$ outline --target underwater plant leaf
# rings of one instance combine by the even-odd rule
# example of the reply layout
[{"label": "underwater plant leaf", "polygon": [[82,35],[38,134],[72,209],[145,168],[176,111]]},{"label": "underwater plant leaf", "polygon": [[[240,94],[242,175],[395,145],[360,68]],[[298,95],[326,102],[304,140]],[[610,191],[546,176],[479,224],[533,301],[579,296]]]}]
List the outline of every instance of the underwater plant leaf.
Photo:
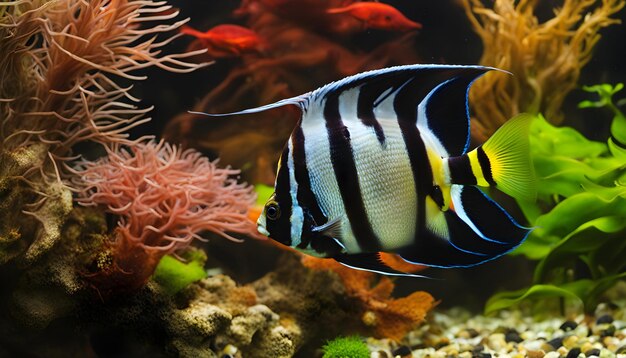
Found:
[{"label": "underwater plant leaf", "polygon": [[588,291],[584,300],[585,310],[590,311],[598,305],[599,298],[603,295],[602,294],[615,285],[620,280],[626,279],[626,272],[622,272],[622,273],[609,276],[603,278],[594,282],[592,288]]},{"label": "underwater plant leaf", "polygon": [[600,172],[595,170],[585,163],[569,158],[557,156],[558,157],[544,156],[535,156],[533,159],[536,175],[541,184],[538,187],[538,193],[539,197],[549,197],[556,194],[566,197],[582,192],[581,184],[589,182],[588,175],[600,176]]},{"label": "underwater plant leaf", "polygon": [[515,291],[508,291],[499,293],[492,296],[487,302],[485,308],[485,314],[510,307],[528,299],[537,299],[559,297],[573,299],[583,304],[582,298],[592,289],[592,280],[580,280],[556,286],[542,284],[534,285],[529,288]]},{"label": "underwater plant leaf", "polygon": [[539,217],[534,224],[537,228],[533,234],[538,236],[553,235],[564,237],[573,231],[583,223],[600,217],[613,215],[626,217],[626,207],[620,197],[617,197],[612,200],[605,200],[594,193],[588,192],[584,192],[567,198],[555,206],[550,212]]},{"label": "underwater plant leaf", "polygon": [[612,138],[609,139],[609,147],[613,155],[623,158],[626,154],[626,149],[615,146],[614,139],[622,143],[626,143],[626,117],[614,103],[612,98],[614,94],[622,90],[624,87],[624,83],[617,83],[616,85],[606,84],[602,84],[591,86],[583,86],[583,90],[593,93],[597,93],[600,98],[598,101],[589,101],[589,100],[580,102],[578,106],[580,108],[594,108],[607,107],[613,112],[614,116],[611,125],[611,134]]},{"label": "underwater plant leaf", "polygon": [[539,260],[543,258],[549,254],[551,249],[559,241],[559,237],[555,236],[545,235],[547,236],[534,236],[532,232],[528,238],[516,249],[509,254],[514,255],[523,255],[532,260]]},{"label": "underwater plant leaf", "polygon": [[618,83],[614,86],[610,84],[600,84],[588,86],[583,86],[582,89],[587,92],[593,93],[597,93],[601,99],[598,101],[590,101],[588,100],[580,102],[578,105],[579,108],[597,107],[601,107],[606,106],[612,103],[612,96],[624,88],[624,83]]},{"label": "underwater plant leaf", "polygon": [[554,156],[559,155],[568,158],[578,159],[598,156],[607,152],[607,147],[605,143],[588,140],[585,136],[573,128],[569,127],[557,127],[548,123],[542,115],[537,115],[531,126],[531,147],[534,155]]},{"label": "underwater plant leaf", "polygon": [[626,235],[626,229],[615,233],[607,242],[598,249],[589,253],[588,258],[590,268],[594,268],[596,270],[602,270],[604,274],[614,274],[623,271],[626,267],[626,260],[623,258],[626,257],[626,240],[623,239]]},{"label": "underwater plant leaf", "polygon": [[160,261],[152,277],[152,279],[160,285],[164,289],[167,294],[171,295],[175,294],[192,283],[205,278],[207,274],[204,268],[204,264],[207,258],[203,251],[197,250],[193,250],[191,254],[186,257],[189,261],[187,264],[169,255],[164,256]]},{"label": "underwater plant leaf", "polygon": [[612,138],[610,138],[608,142],[608,146],[610,151],[613,156],[620,159],[621,160],[626,160],[626,148],[619,146],[614,142]]},{"label": "underwater plant leaf", "polygon": [[586,192],[592,193],[596,195],[601,199],[608,202],[615,200],[619,200],[618,197],[626,198],[626,186],[616,186],[610,187],[598,185],[591,183],[583,184],[583,188],[584,188]]},{"label": "underwater plant leaf", "polygon": [[274,188],[271,186],[266,185],[262,184],[255,184],[254,189],[255,193],[256,191],[257,197],[256,205],[263,207],[269,199],[274,192]]},{"label": "underwater plant leaf", "polygon": [[[597,175],[590,174],[586,175],[590,181],[598,185],[606,187],[611,187],[615,185],[626,173],[626,160],[618,158],[612,157],[610,158],[598,158],[593,161],[599,161],[604,162],[609,165],[609,169],[602,171]],[[626,154],[626,150],[624,153]]]},{"label": "underwater plant leaf", "polygon": [[592,220],[581,225],[552,248],[548,255],[539,263],[535,271],[534,282],[543,282],[548,274],[549,270],[559,266],[564,266],[564,261],[571,260],[579,255],[595,251],[616,237],[614,234],[622,232],[626,227],[626,218],[622,216],[608,216]]}]

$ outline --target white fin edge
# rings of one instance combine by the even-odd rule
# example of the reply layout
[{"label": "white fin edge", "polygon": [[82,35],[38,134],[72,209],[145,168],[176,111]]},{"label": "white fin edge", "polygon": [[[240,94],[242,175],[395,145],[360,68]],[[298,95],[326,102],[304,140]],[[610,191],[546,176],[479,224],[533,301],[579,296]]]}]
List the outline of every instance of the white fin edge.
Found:
[{"label": "white fin edge", "polygon": [[239,111],[226,113],[210,113],[194,111],[187,111],[191,114],[203,115],[213,117],[219,117],[235,115],[248,114],[261,112],[272,109],[288,105],[296,105],[304,110],[307,106],[309,101],[309,97],[311,92],[297,96],[285,99],[269,104],[257,107],[247,109]]}]

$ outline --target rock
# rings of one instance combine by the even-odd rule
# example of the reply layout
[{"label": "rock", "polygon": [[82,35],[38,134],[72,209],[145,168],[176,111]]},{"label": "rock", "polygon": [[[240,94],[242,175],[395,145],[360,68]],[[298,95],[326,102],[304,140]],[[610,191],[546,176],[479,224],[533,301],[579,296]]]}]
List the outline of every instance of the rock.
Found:
[{"label": "rock", "polygon": [[563,346],[569,349],[571,349],[578,343],[579,339],[579,337],[575,335],[570,335],[563,338],[562,342]]},{"label": "rock", "polygon": [[542,358],[545,356],[545,352],[540,350],[528,350],[527,353],[527,357],[530,358]]},{"label": "rock", "polygon": [[523,341],[523,339],[522,339],[517,331],[513,329],[514,330],[509,330],[505,335],[505,341],[508,342],[513,342],[518,343]]},{"label": "rock", "polygon": [[585,354],[587,357],[594,356],[600,356],[601,350],[599,349],[594,348],[586,351]]},{"label": "rock", "polygon": [[597,324],[608,324],[612,323],[614,319],[613,318],[612,316],[608,314],[605,314],[597,318],[596,323]]},{"label": "rock", "polygon": [[567,353],[566,358],[577,358],[581,353],[581,349],[579,348],[573,348]]},{"label": "rock", "polygon": [[575,321],[569,320],[568,320],[564,322],[559,328],[565,332],[570,331],[575,329],[578,325]]},{"label": "rock", "polygon": [[267,326],[276,324],[279,320],[279,316],[273,312],[265,305],[257,305],[250,307],[241,315],[234,318],[230,324],[227,335],[232,339],[232,343],[236,346],[245,345],[249,345],[252,341],[253,336],[261,329]]}]

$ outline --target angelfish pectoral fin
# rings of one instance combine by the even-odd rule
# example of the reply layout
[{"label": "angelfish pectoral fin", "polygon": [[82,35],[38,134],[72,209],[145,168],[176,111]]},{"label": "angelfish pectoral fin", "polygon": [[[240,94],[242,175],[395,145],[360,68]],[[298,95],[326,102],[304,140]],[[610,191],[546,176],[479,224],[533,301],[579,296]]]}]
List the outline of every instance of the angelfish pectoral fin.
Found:
[{"label": "angelfish pectoral fin", "polygon": [[342,218],[338,218],[327,221],[329,222],[322,225],[313,227],[312,230],[313,232],[321,234],[323,236],[329,237],[341,242],[342,234]]},{"label": "angelfish pectoral fin", "polygon": [[379,252],[375,253],[345,254],[335,256],[334,259],[345,266],[355,269],[360,270],[368,271],[385,275],[414,277],[425,278],[431,278],[426,276],[408,273],[396,270],[384,263],[381,258]]}]

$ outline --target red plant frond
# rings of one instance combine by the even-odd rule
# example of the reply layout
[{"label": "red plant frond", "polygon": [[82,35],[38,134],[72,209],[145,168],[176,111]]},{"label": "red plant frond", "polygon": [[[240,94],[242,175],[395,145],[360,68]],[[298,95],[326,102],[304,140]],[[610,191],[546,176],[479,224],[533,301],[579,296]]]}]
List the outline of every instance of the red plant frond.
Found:
[{"label": "red plant frond", "polygon": [[119,219],[111,241],[106,246],[106,250],[112,258],[110,266],[101,268],[90,277],[92,283],[104,293],[124,289],[136,289],[142,286],[151,275],[162,256],[183,249],[195,240],[206,240],[199,234],[208,231],[234,241],[241,241],[230,234],[258,235],[255,223],[248,218],[248,212],[256,200],[256,196],[251,186],[237,182],[238,169],[218,168],[216,164],[193,149],[184,150],[164,142],[140,142],[129,148],[118,146],[108,149],[108,156],[95,161],[81,161],[73,171],[75,175],[72,183],[77,193],[77,202],[86,206],[98,206]]},{"label": "red plant frond", "polygon": [[234,241],[240,241],[228,233],[255,235],[257,226],[248,218],[248,211],[255,201],[255,195],[252,186],[238,183],[233,177],[239,174],[238,170],[227,168],[218,168],[216,164],[193,149],[183,150],[162,141],[158,143],[152,141],[139,143],[129,149],[120,148],[109,150],[108,156],[95,162],[81,161],[73,186],[79,189],[77,201],[83,205],[98,205],[104,207],[106,211],[120,218],[117,239],[128,241],[147,250],[157,250],[169,253],[187,246],[203,231],[209,231]]}]

